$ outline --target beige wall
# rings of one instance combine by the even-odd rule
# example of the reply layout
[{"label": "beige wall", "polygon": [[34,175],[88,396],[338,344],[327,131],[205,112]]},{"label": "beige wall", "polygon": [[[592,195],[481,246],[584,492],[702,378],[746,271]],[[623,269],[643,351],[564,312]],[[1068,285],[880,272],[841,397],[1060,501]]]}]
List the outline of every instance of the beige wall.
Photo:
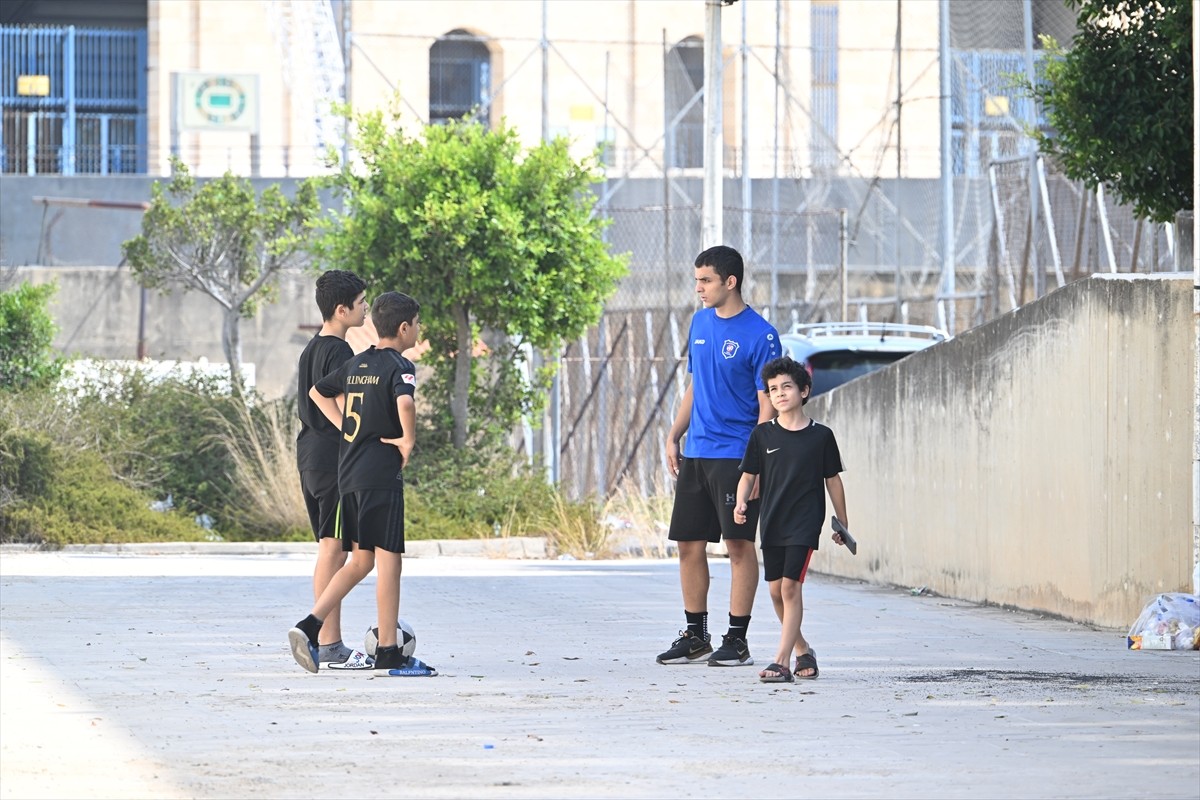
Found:
[{"label": "beige wall", "polygon": [[1129,626],[1154,593],[1190,590],[1192,577],[1191,464],[1194,341],[1188,280],[1182,277],[1096,276],[1072,284],[1014,312],[811,402],[809,414],[833,427],[844,455],[848,512],[860,546],[857,558],[826,540],[814,568],[835,574],[911,587],[923,586],[945,595],[1048,612],[1104,626]]},{"label": "beige wall", "polygon": [[[549,123],[552,131],[578,139],[578,153],[591,151],[603,129],[606,92],[623,173],[655,174],[659,168],[650,159],[631,165],[641,148],[660,149],[663,126],[663,48],[704,32],[704,4],[698,0],[549,0],[546,28],[550,42]],[[387,107],[398,89],[401,125],[415,132],[428,114],[428,50],[437,37],[460,27],[487,39],[492,50],[497,121],[502,114],[529,144],[541,138],[542,0],[353,0],[351,100],[357,110]],[[258,73],[261,79],[262,175],[285,175],[282,150],[293,149],[286,174],[303,175],[320,171],[313,146],[316,140],[303,112],[295,113],[305,100],[284,81],[284,54],[270,10],[287,4],[223,0],[149,0],[150,138],[154,170],[165,172],[169,153],[170,73],[194,70]],[[888,113],[895,100],[894,47],[896,0],[841,0],[839,6],[839,148],[852,155],[851,173],[894,174],[895,156]],[[749,93],[741,98],[742,4],[722,9],[722,36],[728,61],[725,86],[726,146],[740,147],[742,105],[749,113],[748,163],[752,177],[767,177],[773,169],[775,1],[746,0]],[[937,3],[903,2],[903,158],[906,177],[931,177],[938,173]],[[782,107],[780,136],[785,174],[799,175],[807,163],[810,137],[810,3],[784,0],[780,17],[785,87],[795,101]],[[228,169],[249,174],[249,143],[246,134],[201,133],[184,136],[183,155],[200,175],[218,174]],[[296,60],[287,75],[302,75],[304,62]]]}]

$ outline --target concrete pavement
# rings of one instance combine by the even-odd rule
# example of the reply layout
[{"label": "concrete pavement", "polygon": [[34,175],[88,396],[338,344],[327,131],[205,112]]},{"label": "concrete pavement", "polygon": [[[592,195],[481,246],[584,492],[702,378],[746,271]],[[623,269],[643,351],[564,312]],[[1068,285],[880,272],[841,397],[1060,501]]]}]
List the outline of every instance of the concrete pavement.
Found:
[{"label": "concrete pavement", "polygon": [[[292,551],[225,554],[221,548],[148,556],[134,552],[0,552],[0,798],[61,797],[683,797],[1200,798],[1200,653],[1126,651],[1122,632],[812,574],[806,588],[806,632],[820,656],[821,678],[789,685],[760,685],[756,672],[772,658],[778,630],[766,591],[760,587],[749,635],[756,668],[663,667],[652,661],[682,625],[676,565],[668,560],[573,562],[446,556],[406,559],[401,614],[417,628],[419,655],[443,673],[434,679],[375,678],[360,674],[306,673],[290,659],[284,633],[310,606],[311,554]],[[345,601],[346,640],[355,646],[374,617],[373,576]],[[714,558],[710,608],[717,635],[724,630],[729,585],[727,563]]]}]

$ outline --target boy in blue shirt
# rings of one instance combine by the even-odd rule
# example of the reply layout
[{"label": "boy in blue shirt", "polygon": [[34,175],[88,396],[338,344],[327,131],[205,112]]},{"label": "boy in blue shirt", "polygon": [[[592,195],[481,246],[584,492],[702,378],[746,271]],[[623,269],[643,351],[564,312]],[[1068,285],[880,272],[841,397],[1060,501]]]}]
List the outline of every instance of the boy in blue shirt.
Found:
[{"label": "boy in blue shirt", "polygon": [[[734,522],[733,511],[740,471],[738,466],[753,426],[775,415],[760,378],[763,365],[780,354],[778,331],[742,300],[744,265],[741,255],[731,247],[717,246],[701,252],[694,261],[695,288],[704,307],[694,314],[689,328],[688,367],[692,377],[665,443],[668,466],[677,483],[668,539],[678,544],[686,629],[656,660],[662,664],[706,663],[710,666],[752,666],[746,639],[758,577],[758,564],[754,544],[758,513],[756,500],[751,502],[742,523]],[[732,571],[728,630],[719,649],[713,652],[707,623],[707,597],[710,581],[706,549],[709,542],[717,543],[724,537]],[[682,453],[679,442],[686,432]]]}]

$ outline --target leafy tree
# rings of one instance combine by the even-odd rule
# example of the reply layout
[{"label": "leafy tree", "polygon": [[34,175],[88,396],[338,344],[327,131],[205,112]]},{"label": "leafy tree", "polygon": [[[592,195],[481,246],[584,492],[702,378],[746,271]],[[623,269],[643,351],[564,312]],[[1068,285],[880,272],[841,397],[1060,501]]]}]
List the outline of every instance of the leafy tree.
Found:
[{"label": "leafy tree", "polygon": [[1050,58],[1044,59],[1039,84],[1028,88],[1045,107],[1053,133],[1038,135],[1042,151],[1057,157],[1069,178],[1083,180],[1090,189],[1105,183],[1121,202],[1132,204],[1137,215],[1158,222],[1171,222],[1179,211],[1192,207],[1192,98],[1191,25],[1193,4],[1184,0],[1066,0],[1078,13],[1078,31],[1066,53],[1052,38],[1042,37]]},{"label": "leafy tree", "polygon": [[[363,275],[376,290],[399,289],[421,302],[423,329],[432,347],[424,359],[434,367],[434,380],[426,385],[457,449],[464,447],[470,434],[509,429],[520,416],[540,408],[550,372],[542,369],[530,385],[522,381],[525,345],[538,350],[555,350],[599,319],[603,303],[625,271],[625,259],[611,254],[599,236],[606,222],[591,214],[595,199],[589,188],[597,181],[594,158],[577,162],[569,155],[567,140],[557,139],[523,151],[514,130],[503,126],[496,131],[467,121],[426,127],[422,137],[410,137],[391,127],[379,111],[358,117],[356,144],[363,167],[362,175],[345,170],[338,179],[346,194],[346,211],[326,235],[322,248],[329,259]],[[478,346],[486,333],[486,349]]]},{"label": "leafy tree", "polygon": [[53,284],[34,285],[24,282],[14,289],[0,292],[0,387],[13,391],[31,388],[44,388],[55,382],[61,374],[64,361],[52,351],[56,327],[46,305],[56,290]]},{"label": "leafy tree", "polygon": [[124,254],[142,285],[149,288],[176,286],[205,293],[223,308],[222,346],[230,368],[231,384],[236,394],[242,394],[240,320],[254,316],[258,302],[270,298],[279,271],[304,259],[307,246],[306,237],[320,210],[314,182],[299,182],[294,199],[287,199],[277,185],[270,186],[258,198],[250,181],[228,174],[199,186],[181,162],[174,160],[174,175],[166,185],[154,183],[151,203],[143,218],[142,234],[123,243]]}]

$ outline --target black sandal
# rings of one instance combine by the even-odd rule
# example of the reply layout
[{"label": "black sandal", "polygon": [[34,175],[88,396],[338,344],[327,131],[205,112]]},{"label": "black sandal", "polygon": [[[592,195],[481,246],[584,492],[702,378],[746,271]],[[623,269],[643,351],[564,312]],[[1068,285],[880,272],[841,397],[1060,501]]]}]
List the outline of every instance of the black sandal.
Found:
[{"label": "black sandal", "polygon": [[[760,681],[764,683],[788,683],[793,682],[793,674],[786,666],[775,663],[770,663],[760,674]],[[775,673],[774,675],[766,674],[768,673]]]},{"label": "black sandal", "polygon": [[[810,650],[810,652],[796,657],[793,673],[795,678],[804,680],[815,679],[819,676],[819,670],[816,659],[814,650]],[[810,669],[813,671],[811,675],[801,675],[801,670]]]}]

